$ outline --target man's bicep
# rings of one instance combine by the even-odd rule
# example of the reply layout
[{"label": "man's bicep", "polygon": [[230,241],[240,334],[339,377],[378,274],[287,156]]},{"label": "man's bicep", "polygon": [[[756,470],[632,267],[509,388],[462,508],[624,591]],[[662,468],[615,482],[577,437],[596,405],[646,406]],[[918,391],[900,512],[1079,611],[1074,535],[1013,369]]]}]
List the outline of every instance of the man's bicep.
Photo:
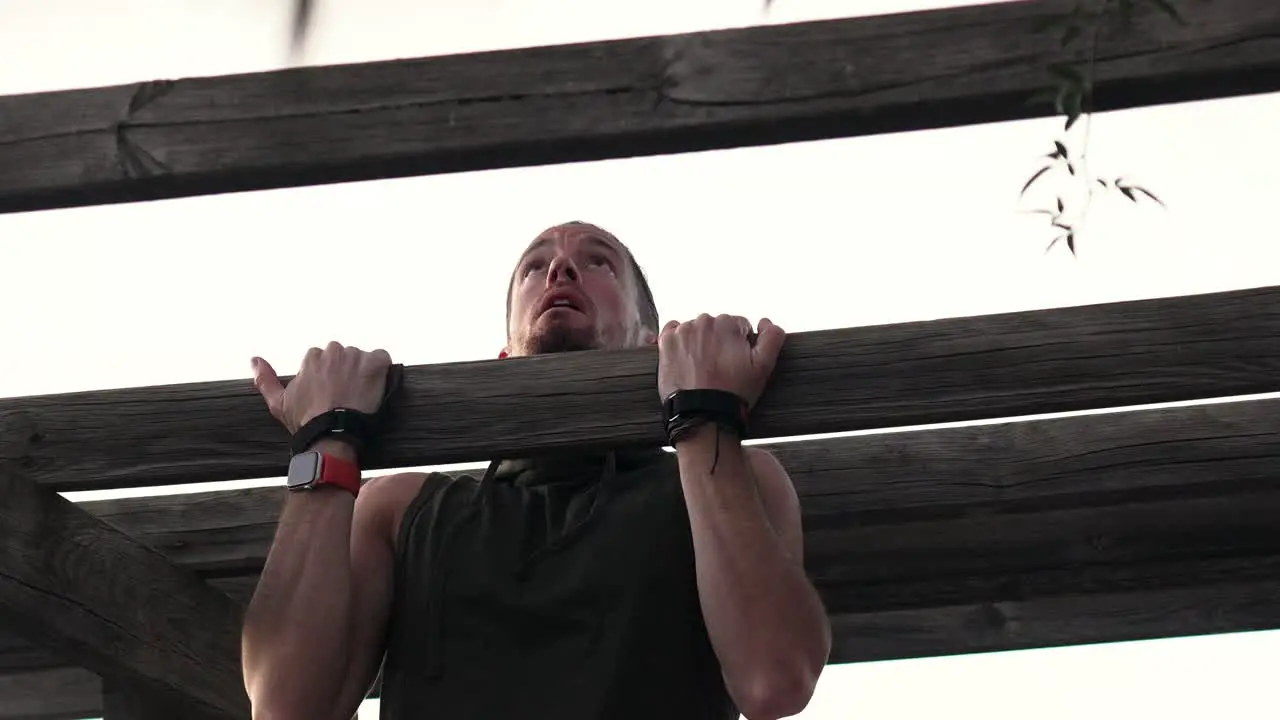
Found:
[{"label": "man's bicep", "polygon": [[771,526],[782,542],[786,551],[797,564],[803,564],[804,554],[803,532],[799,499],[790,477],[779,461],[768,451],[750,448],[748,452],[748,458],[758,491]]}]

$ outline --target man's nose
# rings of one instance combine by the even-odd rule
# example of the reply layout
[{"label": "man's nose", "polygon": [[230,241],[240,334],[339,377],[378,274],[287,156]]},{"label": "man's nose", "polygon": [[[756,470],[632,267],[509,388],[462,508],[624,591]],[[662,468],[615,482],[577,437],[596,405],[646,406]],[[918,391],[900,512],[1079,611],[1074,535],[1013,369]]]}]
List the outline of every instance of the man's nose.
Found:
[{"label": "man's nose", "polygon": [[580,274],[575,264],[572,259],[566,256],[557,256],[551,263],[549,268],[547,281],[549,285],[555,285],[563,283],[580,283]]}]

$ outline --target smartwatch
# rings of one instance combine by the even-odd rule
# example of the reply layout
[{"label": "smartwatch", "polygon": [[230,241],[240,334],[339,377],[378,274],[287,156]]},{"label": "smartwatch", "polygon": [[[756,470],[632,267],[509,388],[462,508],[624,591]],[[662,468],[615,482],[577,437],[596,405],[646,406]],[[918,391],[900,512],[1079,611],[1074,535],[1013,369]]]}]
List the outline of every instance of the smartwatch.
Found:
[{"label": "smartwatch", "polygon": [[289,464],[286,487],[291,491],[313,490],[325,486],[334,486],[348,491],[353,495],[358,495],[361,485],[361,474],[357,464],[339,457],[312,450],[293,455]]}]

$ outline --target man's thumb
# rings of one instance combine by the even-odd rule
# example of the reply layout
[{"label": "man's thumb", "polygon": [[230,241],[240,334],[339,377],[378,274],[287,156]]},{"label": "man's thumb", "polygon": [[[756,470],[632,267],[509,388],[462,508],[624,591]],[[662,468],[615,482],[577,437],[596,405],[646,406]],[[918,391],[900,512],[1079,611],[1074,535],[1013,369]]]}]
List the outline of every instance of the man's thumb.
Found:
[{"label": "man's thumb", "polygon": [[272,414],[275,415],[279,409],[283,398],[284,388],[272,366],[264,358],[255,357],[250,360],[254,375],[253,380],[255,388],[260,392]]},{"label": "man's thumb", "polygon": [[753,352],[757,363],[772,372],[787,336],[784,330],[771,322],[768,318],[762,318],[757,326],[757,337],[755,347]]}]

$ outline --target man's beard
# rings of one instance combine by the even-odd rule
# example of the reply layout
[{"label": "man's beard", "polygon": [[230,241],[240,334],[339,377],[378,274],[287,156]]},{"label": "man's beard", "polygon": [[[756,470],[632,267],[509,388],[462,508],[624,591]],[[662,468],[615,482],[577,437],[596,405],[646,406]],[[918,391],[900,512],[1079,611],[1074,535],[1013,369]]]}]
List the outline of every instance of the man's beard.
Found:
[{"label": "man's beard", "polygon": [[601,347],[593,330],[588,328],[576,328],[558,324],[551,324],[529,337],[527,352],[531,355],[593,350]]}]

